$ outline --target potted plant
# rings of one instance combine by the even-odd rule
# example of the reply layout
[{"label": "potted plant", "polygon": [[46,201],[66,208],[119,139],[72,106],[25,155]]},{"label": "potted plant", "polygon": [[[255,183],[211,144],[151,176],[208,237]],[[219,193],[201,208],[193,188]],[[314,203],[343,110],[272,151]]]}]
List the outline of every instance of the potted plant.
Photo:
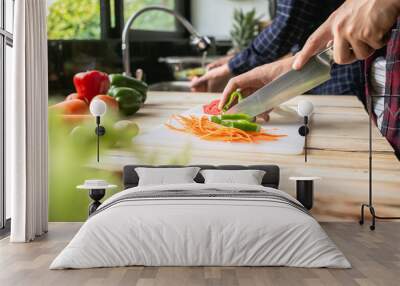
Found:
[{"label": "potted plant", "polygon": [[234,17],[234,21],[232,29],[230,34],[233,46],[233,52],[236,53],[247,47],[255,37],[259,34],[260,30],[260,21],[261,17],[256,15],[256,10],[254,9],[248,12],[245,12],[241,9],[235,9],[233,17]]}]

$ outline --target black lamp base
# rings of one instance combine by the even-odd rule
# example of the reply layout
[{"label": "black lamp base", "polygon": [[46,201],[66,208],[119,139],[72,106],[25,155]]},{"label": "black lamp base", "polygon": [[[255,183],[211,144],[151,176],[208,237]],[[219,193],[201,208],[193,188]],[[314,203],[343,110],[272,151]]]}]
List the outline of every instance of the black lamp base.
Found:
[{"label": "black lamp base", "polygon": [[304,137],[308,135],[310,131],[309,127],[305,125],[302,125],[299,129],[299,134]]},{"label": "black lamp base", "polygon": [[100,200],[105,196],[106,189],[91,189],[89,192],[89,196],[93,201],[89,206],[89,216],[97,210],[97,209],[101,204]]},{"label": "black lamp base", "polygon": [[98,125],[100,126],[97,126],[95,130],[95,134],[98,136],[104,136],[106,132],[106,129],[102,126]]},{"label": "black lamp base", "polygon": [[308,116],[305,116],[304,119],[304,124],[300,127],[298,131],[300,135],[300,136],[304,137],[305,142],[304,145],[304,154],[305,162],[309,161],[308,160],[308,142],[307,138],[310,132],[310,129],[308,125],[309,120]]},{"label": "black lamp base", "polygon": [[296,196],[297,200],[301,202],[306,209],[311,210],[313,206],[313,197],[314,197],[313,193],[313,189],[314,181],[312,180],[298,180],[296,183]]},{"label": "black lamp base", "polygon": [[95,133],[97,136],[97,162],[101,161],[100,160],[100,137],[104,136],[106,132],[106,129],[102,126],[100,124],[100,116],[98,116],[96,117],[96,121],[97,127],[95,129]]}]

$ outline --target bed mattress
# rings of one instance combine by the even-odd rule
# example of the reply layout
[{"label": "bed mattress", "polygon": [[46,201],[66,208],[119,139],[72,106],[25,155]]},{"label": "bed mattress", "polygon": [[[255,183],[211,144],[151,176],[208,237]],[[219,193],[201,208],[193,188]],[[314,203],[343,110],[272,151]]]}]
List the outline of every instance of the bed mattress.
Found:
[{"label": "bed mattress", "polygon": [[141,265],[146,266],[273,266],[351,268],[348,261],[317,222],[300,203],[283,191],[262,186],[229,184],[195,184],[136,187],[125,190],[109,198],[100,207],[84,224],[72,240],[51,264],[50,269],[115,267]]}]

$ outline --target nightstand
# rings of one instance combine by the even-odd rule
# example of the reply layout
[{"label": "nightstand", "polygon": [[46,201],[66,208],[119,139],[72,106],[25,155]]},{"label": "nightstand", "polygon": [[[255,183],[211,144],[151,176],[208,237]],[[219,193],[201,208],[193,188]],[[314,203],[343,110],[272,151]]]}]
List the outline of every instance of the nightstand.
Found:
[{"label": "nightstand", "polygon": [[290,177],[289,179],[293,181],[296,181],[296,198],[306,209],[311,210],[313,206],[313,195],[314,181],[317,180],[322,179],[318,177]]},{"label": "nightstand", "polygon": [[97,209],[101,204],[100,200],[104,197],[107,189],[115,188],[118,186],[109,184],[106,181],[102,180],[85,180],[85,184],[77,186],[77,189],[80,189],[89,190],[89,196],[93,201],[89,206],[89,216],[97,210]]}]

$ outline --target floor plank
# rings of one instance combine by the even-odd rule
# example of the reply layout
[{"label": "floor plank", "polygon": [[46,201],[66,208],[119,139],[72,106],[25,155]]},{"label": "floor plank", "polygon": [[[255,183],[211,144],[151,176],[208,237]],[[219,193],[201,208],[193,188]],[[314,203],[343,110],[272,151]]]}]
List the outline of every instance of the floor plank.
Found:
[{"label": "floor plank", "polygon": [[30,244],[10,244],[7,238],[0,240],[0,285],[5,286],[43,286],[50,285],[65,286],[82,285],[86,286],[97,285],[175,286],[215,286],[219,285],[234,286],[298,285],[303,286],[335,285],[358,286],[395,286],[399,285],[398,273],[400,273],[400,223],[392,222],[379,222],[375,232],[369,231],[368,226],[360,226],[355,223],[332,222],[321,224],[332,239],[344,253],[352,264],[353,268],[348,270],[336,269],[313,269],[278,267],[135,267],[100,269],[52,271],[48,270],[49,264],[80,228],[81,223],[51,223],[49,233]]}]

